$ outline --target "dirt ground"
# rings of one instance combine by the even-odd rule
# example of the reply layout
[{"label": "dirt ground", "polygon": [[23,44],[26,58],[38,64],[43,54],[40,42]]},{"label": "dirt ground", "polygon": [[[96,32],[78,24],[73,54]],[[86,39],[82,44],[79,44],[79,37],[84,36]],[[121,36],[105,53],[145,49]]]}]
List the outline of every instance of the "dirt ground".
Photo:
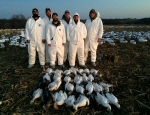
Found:
[{"label": "dirt ground", "polygon": [[[27,48],[22,48],[14,46],[9,46],[9,42],[5,43],[6,47],[4,49],[0,49],[0,98],[4,103],[0,107],[0,115],[68,115],[72,114],[79,115],[110,115],[108,114],[115,115],[150,115],[150,40],[145,43],[141,43],[137,42],[137,44],[133,45],[129,43],[125,44],[120,44],[117,40],[115,46],[112,46],[106,43],[102,45],[99,45],[97,53],[98,56],[95,69],[99,70],[103,75],[99,80],[104,80],[115,86],[109,90],[118,98],[120,106],[122,108],[118,109],[112,105],[112,110],[113,111],[109,112],[104,108],[100,106],[99,108],[91,107],[84,107],[75,112],[70,108],[64,106],[60,107],[60,110],[55,110],[51,106],[47,111],[43,110],[40,99],[37,99],[34,104],[35,105],[30,105],[30,99],[31,101],[33,90],[37,89],[39,80],[43,77],[44,73],[40,68],[38,58],[35,65],[32,69],[27,69],[28,61],[28,57]],[[112,55],[119,56],[118,62],[113,62],[109,57],[114,56]],[[99,58],[99,54],[103,54],[108,57],[102,60]],[[90,61],[90,55],[87,64],[89,70],[91,67],[89,63]],[[14,31],[10,36],[15,35]],[[69,67],[67,63],[66,69]]]}]

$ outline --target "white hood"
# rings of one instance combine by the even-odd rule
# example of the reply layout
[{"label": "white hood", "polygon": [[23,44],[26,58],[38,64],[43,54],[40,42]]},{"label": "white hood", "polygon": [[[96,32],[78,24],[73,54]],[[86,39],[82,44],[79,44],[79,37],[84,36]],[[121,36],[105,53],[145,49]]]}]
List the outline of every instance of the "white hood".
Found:
[{"label": "white hood", "polygon": [[100,14],[101,13],[97,12],[97,18],[100,18]]},{"label": "white hood", "polygon": [[[77,26],[80,22],[80,16],[78,13],[75,13],[74,16],[77,15],[79,18],[78,17],[78,21]],[[73,20],[73,24],[76,25],[74,21],[74,18]]]}]

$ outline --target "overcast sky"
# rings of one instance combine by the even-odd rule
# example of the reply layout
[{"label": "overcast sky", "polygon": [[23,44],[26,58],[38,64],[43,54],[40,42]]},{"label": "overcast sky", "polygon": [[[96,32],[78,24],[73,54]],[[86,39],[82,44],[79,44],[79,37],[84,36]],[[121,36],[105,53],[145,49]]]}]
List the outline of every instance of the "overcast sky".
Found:
[{"label": "overcast sky", "polygon": [[150,0],[0,0],[0,18],[4,18],[8,19],[9,18],[14,14],[23,14],[27,17],[31,16],[32,14],[31,15],[32,8],[36,7],[37,8],[39,9],[40,16],[43,17],[45,16],[45,8],[47,7],[51,8],[52,12],[56,12],[59,14],[59,18],[61,18],[65,10],[69,10],[71,13],[72,16],[75,12],[78,12],[80,15],[82,20],[88,18],[89,11],[92,9],[96,9],[95,10],[100,12],[101,16],[101,18],[109,18],[107,19],[114,18],[141,18],[150,17]]}]

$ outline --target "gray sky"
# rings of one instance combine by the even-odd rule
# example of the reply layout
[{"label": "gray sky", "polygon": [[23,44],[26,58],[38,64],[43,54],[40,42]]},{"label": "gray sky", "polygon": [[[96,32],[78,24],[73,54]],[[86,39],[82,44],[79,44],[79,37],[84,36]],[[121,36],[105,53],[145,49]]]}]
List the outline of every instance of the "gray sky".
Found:
[{"label": "gray sky", "polygon": [[56,12],[59,14],[59,18],[61,18],[65,10],[69,10],[70,11],[72,15],[76,12],[78,12],[80,15],[82,20],[83,19],[88,18],[89,11],[92,9],[96,9],[95,10],[100,12],[101,16],[101,18],[109,18],[107,19],[114,18],[141,18],[150,17],[150,0],[0,0],[0,18],[9,18],[14,14],[23,14],[27,17],[32,16],[31,11],[34,7],[38,8],[41,16],[44,17],[45,15],[45,9],[46,7],[50,7],[52,11],[52,12]]}]

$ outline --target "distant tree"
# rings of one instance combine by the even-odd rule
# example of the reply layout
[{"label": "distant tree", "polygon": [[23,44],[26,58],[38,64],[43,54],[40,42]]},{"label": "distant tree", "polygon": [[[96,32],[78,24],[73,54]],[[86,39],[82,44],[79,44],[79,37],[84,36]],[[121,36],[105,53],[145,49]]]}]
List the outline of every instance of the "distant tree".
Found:
[{"label": "distant tree", "polygon": [[22,14],[16,14],[12,15],[12,16],[10,20],[11,24],[11,28],[15,28],[16,29],[20,28],[24,28],[25,26],[26,19],[24,15]]},{"label": "distant tree", "polygon": [[18,20],[26,20],[25,16],[22,14],[16,14],[18,15],[15,14],[13,15],[12,15],[11,19]]}]

